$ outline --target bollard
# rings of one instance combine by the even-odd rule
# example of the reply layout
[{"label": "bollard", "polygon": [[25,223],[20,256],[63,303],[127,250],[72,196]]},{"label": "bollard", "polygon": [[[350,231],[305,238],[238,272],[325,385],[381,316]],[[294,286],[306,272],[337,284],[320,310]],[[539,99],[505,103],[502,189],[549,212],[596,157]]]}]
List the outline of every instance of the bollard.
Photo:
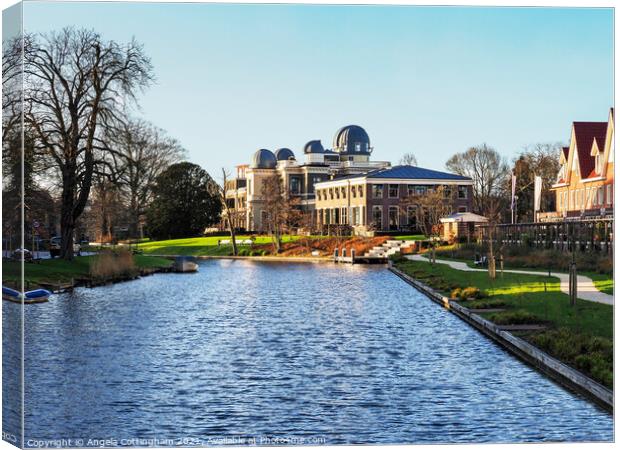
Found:
[{"label": "bollard", "polygon": [[355,262],[355,250],[353,249],[351,249],[351,263],[354,264]]}]

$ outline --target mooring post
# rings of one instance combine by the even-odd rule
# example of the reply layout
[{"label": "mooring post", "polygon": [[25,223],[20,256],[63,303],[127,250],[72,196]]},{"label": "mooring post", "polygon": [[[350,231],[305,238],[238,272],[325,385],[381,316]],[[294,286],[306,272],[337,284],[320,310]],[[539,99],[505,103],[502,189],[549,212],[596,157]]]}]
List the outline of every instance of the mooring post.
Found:
[{"label": "mooring post", "polygon": [[354,264],[355,262],[355,251],[352,247],[351,252],[351,263]]}]

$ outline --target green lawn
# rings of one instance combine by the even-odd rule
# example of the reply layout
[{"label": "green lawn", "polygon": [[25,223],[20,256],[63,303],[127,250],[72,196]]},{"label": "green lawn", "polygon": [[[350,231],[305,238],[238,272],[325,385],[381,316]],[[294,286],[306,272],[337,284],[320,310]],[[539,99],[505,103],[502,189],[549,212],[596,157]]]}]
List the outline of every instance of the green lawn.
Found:
[{"label": "green lawn", "polygon": [[388,237],[388,239],[405,240],[413,240],[418,241],[427,239],[426,236],[422,235],[397,235],[399,236]]},{"label": "green lawn", "polygon": [[[72,279],[85,278],[89,277],[90,266],[90,262],[93,256],[82,256],[75,257],[73,261],[67,261],[57,258],[55,259],[43,260],[37,263],[25,263],[25,281],[31,285],[65,283],[69,283]],[[173,261],[163,258],[140,255],[134,255],[134,262],[137,268],[147,268],[168,267]],[[21,274],[20,263],[11,261],[4,261],[2,274],[3,282],[15,285],[19,282]]]},{"label": "green lawn", "polygon": [[[169,255],[204,256],[227,256],[232,254],[232,246],[231,244],[217,246],[218,241],[229,240],[228,236],[211,236],[207,237],[188,238],[158,241],[150,241],[137,244],[138,249],[142,250],[146,254]],[[254,244],[270,244],[272,241],[270,237],[262,235],[255,238]],[[286,235],[282,238],[284,243],[294,241],[302,238],[302,236]],[[239,241],[249,239],[250,235],[240,235],[235,238]],[[238,245],[239,249],[251,246],[249,245]],[[317,236],[311,236],[313,239]]]},{"label": "green lawn", "polygon": [[[507,308],[527,311],[535,315],[545,322],[550,322],[556,327],[566,327],[579,332],[586,332],[599,336],[611,338],[613,333],[613,306],[590,302],[578,299],[576,307],[571,308],[569,296],[561,292],[559,279],[554,277],[505,273],[497,276],[496,280],[491,280],[486,272],[470,272],[453,269],[444,264],[436,264],[433,268],[429,263],[414,261],[397,262],[397,267],[414,277],[434,287],[445,295],[449,295],[453,288],[475,286],[489,293],[489,301],[503,303]],[[468,302],[462,302],[466,307]]]},{"label": "green lawn", "polygon": [[494,280],[490,279],[487,272],[475,272],[461,271],[439,263],[434,266],[427,262],[400,260],[394,264],[397,268],[448,296],[453,289],[474,286],[486,291],[487,297],[477,300],[459,301],[464,306],[472,309],[487,308],[500,308],[506,311],[481,313],[480,315],[499,324],[536,323],[546,324],[549,330],[532,333],[519,333],[522,337],[609,387],[613,388],[613,306],[601,304],[578,299],[575,306],[571,307],[569,296],[561,292],[559,279],[554,277],[505,273]]},{"label": "green lawn", "polygon": [[[596,272],[586,271],[578,271],[578,274],[589,277],[592,279],[595,286],[598,290],[609,295],[613,295],[614,283],[613,276]],[[466,263],[471,268],[481,268],[476,266],[472,260],[460,258],[453,258],[444,254],[440,255],[438,254],[435,258],[440,259],[462,262]],[[548,270],[537,268],[511,267],[505,265],[503,270],[515,270],[540,272],[542,274],[548,273]],[[561,273],[568,273],[553,269],[552,272]],[[498,261],[497,266],[498,274],[500,270]],[[421,255],[428,257],[427,253]]]}]

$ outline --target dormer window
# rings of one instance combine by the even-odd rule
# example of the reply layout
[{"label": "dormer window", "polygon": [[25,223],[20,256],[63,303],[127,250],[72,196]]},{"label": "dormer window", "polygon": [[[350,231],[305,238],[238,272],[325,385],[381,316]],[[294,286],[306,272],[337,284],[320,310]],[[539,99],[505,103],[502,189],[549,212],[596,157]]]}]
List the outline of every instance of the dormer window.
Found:
[{"label": "dormer window", "polygon": [[356,142],[355,145],[355,152],[361,152],[361,144],[360,142]]}]

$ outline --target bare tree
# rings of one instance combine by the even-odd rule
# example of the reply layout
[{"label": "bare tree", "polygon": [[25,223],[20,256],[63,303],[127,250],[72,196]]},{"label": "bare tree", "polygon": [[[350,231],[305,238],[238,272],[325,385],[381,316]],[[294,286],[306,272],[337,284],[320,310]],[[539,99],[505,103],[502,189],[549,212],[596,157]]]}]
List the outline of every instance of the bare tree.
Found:
[{"label": "bare tree", "polygon": [[125,109],[127,100],[135,102],[135,94],[153,80],[151,62],[144,53],[141,45],[134,40],[124,45],[111,41],[104,41],[98,33],[84,29],[66,28],[57,33],[29,35],[25,38],[24,53],[25,99],[26,110],[23,116],[35,135],[38,150],[48,157],[60,175],[62,188],[60,221],[61,229],[61,257],[71,260],[73,256],[73,241],[76,224],[87,203],[97,165],[101,163],[106,146],[103,141],[104,129],[120,119],[119,112]]},{"label": "bare tree", "polygon": [[509,168],[505,161],[496,150],[484,144],[477,147],[473,147],[462,153],[458,153],[452,156],[446,163],[446,168],[450,171],[454,173],[472,178],[473,182],[473,206],[475,211],[486,216],[489,212],[488,209],[489,200],[498,195],[501,191],[503,184],[509,175]]},{"label": "bare tree", "polygon": [[186,151],[177,140],[168,136],[165,131],[145,121],[137,119],[126,119],[113,129],[108,130],[105,141],[108,158],[116,174],[116,183],[127,205],[129,213],[129,227],[130,235],[134,237],[141,237],[141,225],[152,197],[156,178],[169,166],[185,159]]},{"label": "bare tree", "polygon": [[281,252],[282,238],[283,234],[293,226],[298,223],[301,213],[298,208],[299,200],[295,197],[291,197],[285,188],[282,178],[277,172],[263,179],[262,192],[264,211],[266,215],[267,227],[272,238],[275,251],[277,253]]},{"label": "bare tree", "polygon": [[405,153],[401,158],[398,165],[417,166],[418,164],[417,159],[415,155],[412,153]]},{"label": "bare tree", "polygon": [[534,203],[534,181],[536,176],[540,176],[542,180],[541,205],[543,211],[555,211],[555,193],[549,189],[556,181],[558,172],[560,168],[559,159],[562,143],[538,143],[524,147],[514,161],[514,173],[516,177],[517,211],[521,220],[531,222],[535,220],[533,209]]},{"label": "bare tree", "polygon": [[235,219],[237,212],[234,208],[231,208],[227,201],[226,194],[227,186],[230,175],[225,168],[222,168],[222,182],[221,186],[215,185],[217,189],[217,194],[221,202],[224,213],[223,218],[229,231],[232,245],[233,255],[237,256],[238,252],[236,240]]},{"label": "bare tree", "polygon": [[19,38],[14,38],[3,43],[2,76],[2,111],[3,125],[2,136],[4,145],[10,133],[15,132],[21,121],[22,105],[21,99],[22,95],[23,79],[22,62],[23,51],[22,53],[23,40]]},{"label": "bare tree", "polygon": [[446,187],[438,185],[435,189],[430,189],[424,194],[415,194],[405,197],[400,203],[401,210],[408,214],[411,209],[414,211],[417,225],[425,236],[429,239],[431,250],[431,264],[435,264],[435,249],[441,237],[442,227],[441,219],[452,213],[456,194]]}]

